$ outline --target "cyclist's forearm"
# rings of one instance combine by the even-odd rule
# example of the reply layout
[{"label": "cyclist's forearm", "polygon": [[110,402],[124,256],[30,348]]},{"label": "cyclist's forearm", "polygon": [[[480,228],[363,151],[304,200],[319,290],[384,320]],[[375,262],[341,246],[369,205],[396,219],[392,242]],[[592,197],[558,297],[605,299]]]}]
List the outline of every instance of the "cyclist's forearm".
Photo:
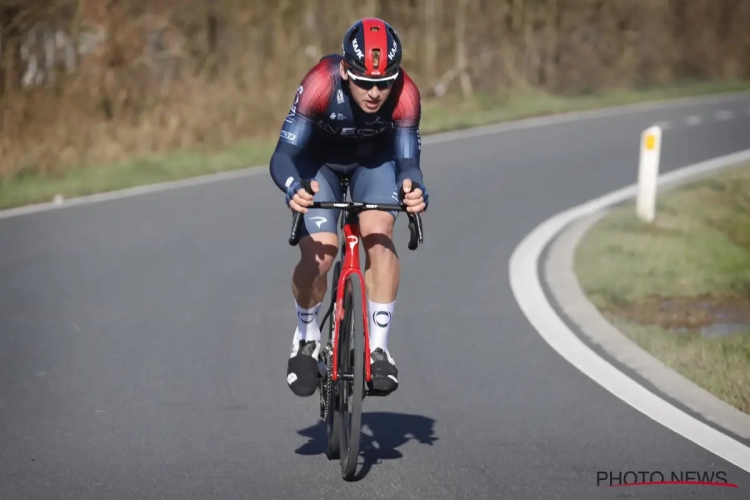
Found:
[{"label": "cyclist's forearm", "polygon": [[[286,192],[287,188],[287,182],[290,186],[294,180],[299,180],[301,175],[294,158],[300,149],[285,143],[280,142],[271,158],[269,165],[270,174],[275,184],[281,191]],[[288,181],[291,177],[292,181]]]},{"label": "cyclist's forearm", "polygon": [[313,135],[314,123],[311,119],[300,114],[289,114],[282,125],[279,140],[269,166],[271,175],[278,188],[285,192],[288,186],[295,180],[300,180],[300,173],[295,159],[308,145]]},{"label": "cyclist's forearm", "polygon": [[396,165],[397,185],[401,185],[405,179],[410,179],[413,183],[415,182],[424,185],[423,176],[419,164],[419,160],[416,158],[396,158]]},{"label": "cyclist's forearm", "polygon": [[397,182],[400,186],[406,178],[423,185],[422,174],[420,167],[421,145],[421,139],[418,127],[412,126],[410,127],[397,127],[395,131],[396,166]]}]

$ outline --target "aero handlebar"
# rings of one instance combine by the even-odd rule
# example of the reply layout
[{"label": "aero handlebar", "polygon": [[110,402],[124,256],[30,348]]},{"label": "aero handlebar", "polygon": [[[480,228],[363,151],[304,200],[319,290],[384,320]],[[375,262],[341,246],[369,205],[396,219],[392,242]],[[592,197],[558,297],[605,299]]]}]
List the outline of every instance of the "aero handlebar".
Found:
[{"label": "aero handlebar", "polygon": [[[400,204],[387,204],[356,202],[313,202],[313,204],[306,208],[333,209],[341,209],[351,212],[357,213],[367,210],[406,212],[409,218],[410,241],[407,247],[411,250],[415,250],[419,244],[423,244],[423,234],[422,223],[420,214],[415,214],[407,212],[407,206]],[[295,246],[298,244],[300,237],[299,231],[302,220],[302,214],[298,212],[294,212],[291,234],[289,241],[290,245]],[[313,194],[309,181],[302,181],[303,186],[309,194]],[[401,200],[404,196],[403,186],[398,194]],[[416,189],[421,187],[415,184]]]}]

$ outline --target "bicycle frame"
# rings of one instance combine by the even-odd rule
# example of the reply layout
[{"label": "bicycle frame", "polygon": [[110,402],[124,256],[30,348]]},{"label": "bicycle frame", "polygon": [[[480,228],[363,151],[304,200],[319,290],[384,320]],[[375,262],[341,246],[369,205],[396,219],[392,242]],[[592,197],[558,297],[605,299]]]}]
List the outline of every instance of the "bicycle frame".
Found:
[{"label": "bicycle frame", "polygon": [[[333,352],[331,380],[338,381],[338,350],[336,346],[338,342],[340,325],[345,313],[343,303],[346,280],[353,274],[359,278],[359,285],[361,289],[362,316],[363,322],[365,354],[369,353],[369,316],[367,311],[366,290],[360,260],[359,249],[361,238],[358,221],[354,222],[356,216],[345,211],[341,214],[344,219],[343,229],[342,258],[341,273],[338,278],[334,320],[334,333],[332,341]],[[371,376],[370,363],[365,361],[365,382],[371,382]]]}]

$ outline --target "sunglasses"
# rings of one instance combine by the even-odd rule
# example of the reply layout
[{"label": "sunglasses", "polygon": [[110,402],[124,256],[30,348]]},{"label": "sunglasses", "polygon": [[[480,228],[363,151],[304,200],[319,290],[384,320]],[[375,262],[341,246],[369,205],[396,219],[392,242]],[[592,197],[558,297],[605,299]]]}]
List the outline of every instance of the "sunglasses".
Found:
[{"label": "sunglasses", "polygon": [[374,87],[376,87],[380,90],[385,90],[391,88],[394,84],[399,74],[398,70],[394,75],[380,79],[374,79],[360,76],[356,76],[349,70],[347,70],[347,74],[352,83],[365,90],[369,90]]}]

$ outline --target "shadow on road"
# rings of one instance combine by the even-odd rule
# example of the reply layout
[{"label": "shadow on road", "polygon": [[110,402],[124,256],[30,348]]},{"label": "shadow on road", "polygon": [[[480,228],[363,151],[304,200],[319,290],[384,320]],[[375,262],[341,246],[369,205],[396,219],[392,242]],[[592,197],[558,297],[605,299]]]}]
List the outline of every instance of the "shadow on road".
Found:
[{"label": "shadow on road", "polygon": [[[413,439],[422,444],[432,445],[438,439],[434,434],[434,419],[418,415],[386,412],[362,412],[362,429],[360,441],[360,456],[363,460],[358,465],[359,470],[355,479],[360,480],[368,474],[373,464],[377,464],[382,460],[396,459],[404,457],[397,448]],[[321,420],[318,424],[298,431],[300,435],[310,439],[295,451],[301,455],[326,455],[327,442],[325,422]],[[333,462],[338,465],[338,461]]]}]

